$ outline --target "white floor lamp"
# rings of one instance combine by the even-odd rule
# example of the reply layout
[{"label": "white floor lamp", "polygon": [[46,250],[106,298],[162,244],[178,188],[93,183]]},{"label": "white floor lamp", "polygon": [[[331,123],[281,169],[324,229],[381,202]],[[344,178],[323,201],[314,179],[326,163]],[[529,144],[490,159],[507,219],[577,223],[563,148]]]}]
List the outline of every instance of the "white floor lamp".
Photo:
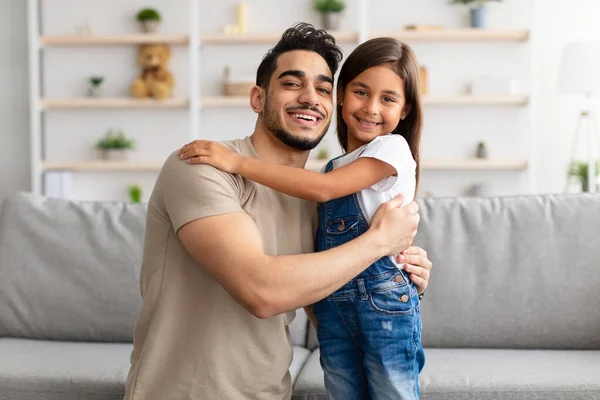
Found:
[{"label": "white floor lamp", "polygon": [[[570,163],[575,161],[579,138],[583,132],[588,146],[587,153],[588,170],[587,175],[587,184],[589,192],[596,192],[596,164],[598,157],[598,143],[599,133],[595,115],[592,104],[594,95],[600,93],[600,42],[574,42],[566,45],[563,53],[559,76],[559,93],[585,96],[587,102],[586,109],[581,111],[573,138]],[[581,129],[585,125],[585,130]]]}]

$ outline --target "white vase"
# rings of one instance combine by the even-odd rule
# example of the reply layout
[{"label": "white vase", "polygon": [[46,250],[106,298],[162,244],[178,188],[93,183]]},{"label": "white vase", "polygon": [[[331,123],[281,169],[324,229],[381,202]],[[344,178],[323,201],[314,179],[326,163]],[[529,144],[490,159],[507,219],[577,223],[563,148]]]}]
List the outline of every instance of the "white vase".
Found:
[{"label": "white vase", "polygon": [[470,10],[471,22],[471,26],[474,28],[480,29],[485,28],[486,24],[486,7],[482,5],[479,6],[474,8]]},{"label": "white vase", "polygon": [[322,13],[324,29],[329,30],[338,30],[340,25],[342,16],[340,12],[326,12]]},{"label": "white vase", "polygon": [[98,86],[90,86],[88,90],[88,96],[91,97],[95,97],[93,98],[99,97],[102,95],[102,91],[100,87]]},{"label": "white vase", "polygon": [[102,157],[104,160],[111,161],[123,161],[127,160],[128,151],[125,149],[108,149],[102,151]]},{"label": "white vase", "polygon": [[145,21],[141,21],[141,25],[144,32],[149,33],[156,33],[158,30],[160,23],[159,21],[153,20],[143,20]]}]

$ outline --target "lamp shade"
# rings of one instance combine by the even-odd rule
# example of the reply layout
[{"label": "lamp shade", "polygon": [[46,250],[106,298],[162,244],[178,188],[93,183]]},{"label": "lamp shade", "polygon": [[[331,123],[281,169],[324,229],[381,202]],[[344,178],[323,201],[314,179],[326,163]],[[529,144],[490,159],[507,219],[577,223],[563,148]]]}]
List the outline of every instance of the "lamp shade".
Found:
[{"label": "lamp shade", "polygon": [[563,52],[559,74],[558,88],[560,93],[569,94],[590,95],[600,93],[600,42],[573,42],[566,45]]}]

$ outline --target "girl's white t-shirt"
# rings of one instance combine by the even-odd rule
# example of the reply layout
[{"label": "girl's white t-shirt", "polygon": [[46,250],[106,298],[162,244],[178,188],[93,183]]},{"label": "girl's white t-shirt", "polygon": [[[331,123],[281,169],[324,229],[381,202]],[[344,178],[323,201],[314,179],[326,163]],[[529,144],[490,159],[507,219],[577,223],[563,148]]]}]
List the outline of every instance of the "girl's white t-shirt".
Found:
[{"label": "girl's white t-shirt", "polygon": [[[406,139],[402,136],[397,134],[387,134],[376,138],[370,142],[351,152],[333,161],[333,169],[339,168],[363,157],[375,158],[385,162],[395,168],[397,176],[390,176],[357,193],[358,200],[362,211],[369,224],[377,208],[383,203],[388,201],[400,194],[404,195],[404,206],[414,200],[416,181],[416,165]],[[395,257],[390,257],[396,266],[400,267],[404,264],[396,262]]]}]

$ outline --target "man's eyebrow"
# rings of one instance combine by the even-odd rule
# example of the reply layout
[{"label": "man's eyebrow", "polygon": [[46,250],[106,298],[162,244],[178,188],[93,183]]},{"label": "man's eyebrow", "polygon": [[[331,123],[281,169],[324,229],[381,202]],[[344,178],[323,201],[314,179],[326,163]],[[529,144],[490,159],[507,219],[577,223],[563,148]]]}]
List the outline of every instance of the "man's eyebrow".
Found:
[{"label": "man's eyebrow", "polygon": [[324,75],[319,75],[318,78],[319,81],[325,82],[329,83],[333,85],[333,79],[328,76]]},{"label": "man's eyebrow", "polygon": [[279,75],[277,79],[280,79],[286,76],[291,76],[299,78],[303,78],[305,77],[305,73],[303,71],[297,70],[285,70]]},{"label": "man's eyebrow", "polygon": [[[366,89],[368,90],[371,88],[366,84],[362,82],[358,81],[352,83],[351,86],[358,86]],[[391,90],[384,90],[383,93],[394,95],[398,97],[402,97],[401,94],[395,91]]]},{"label": "man's eyebrow", "polygon": [[[279,75],[277,79],[280,79],[286,76],[291,76],[299,78],[305,78],[306,74],[302,71],[298,70],[288,70],[284,71]],[[322,75],[318,75],[317,79],[320,81],[329,83],[333,85],[333,79],[325,75],[320,74]]]}]

